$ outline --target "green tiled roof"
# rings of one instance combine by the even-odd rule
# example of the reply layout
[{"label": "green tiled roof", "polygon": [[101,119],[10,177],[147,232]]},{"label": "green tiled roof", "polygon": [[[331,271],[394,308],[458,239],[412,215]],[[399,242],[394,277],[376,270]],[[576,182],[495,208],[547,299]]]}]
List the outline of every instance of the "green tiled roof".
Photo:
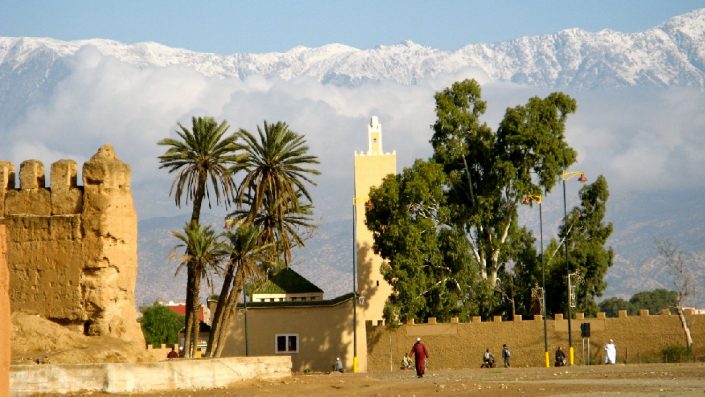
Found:
[{"label": "green tiled roof", "polygon": [[258,294],[298,293],[324,293],[321,289],[290,268],[285,268],[269,278],[264,284],[256,289],[253,293]]},{"label": "green tiled roof", "polygon": [[[354,299],[354,293],[349,293],[332,299],[317,301],[288,301],[266,302],[247,302],[247,308],[251,309],[264,308],[299,307],[309,307],[330,306],[334,306],[351,299]],[[245,305],[241,302],[236,304],[241,310]]]}]

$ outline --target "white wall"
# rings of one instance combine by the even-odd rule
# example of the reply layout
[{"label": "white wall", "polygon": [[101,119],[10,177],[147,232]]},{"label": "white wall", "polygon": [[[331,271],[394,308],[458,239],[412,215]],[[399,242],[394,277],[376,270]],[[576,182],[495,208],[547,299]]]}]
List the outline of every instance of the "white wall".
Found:
[{"label": "white wall", "polygon": [[10,392],[12,397],[19,397],[42,393],[96,392],[121,393],[163,391],[182,389],[194,390],[226,387],[240,381],[252,379],[276,379],[291,376],[291,356],[269,356],[267,357],[237,357],[193,360],[181,359],[160,362],[142,363],[117,363],[54,365],[21,365],[11,366],[10,375]]}]

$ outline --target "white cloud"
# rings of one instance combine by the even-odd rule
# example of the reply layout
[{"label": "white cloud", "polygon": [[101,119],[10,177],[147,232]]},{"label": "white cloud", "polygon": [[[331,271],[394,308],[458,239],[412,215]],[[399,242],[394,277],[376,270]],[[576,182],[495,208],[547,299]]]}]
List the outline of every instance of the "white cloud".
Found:
[{"label": "white cloud", "polygon": [[[320,158],[322,175],[316,192],[317,206],[329,218],[349,218],[349,201],[352,194],[352,163],[354,150],[366,150],[366,125],[371,115],[377,115],[383,126],[385,151],[397,150],[399,171],[415,159],[430,156],[431,123],[435,120],[433,94],[459,79],[473,77],[483,82],[483,96],[488,102],[487,123],[495,129],[506,107],[525,103],[528,97],[549,92],[507,83],[490,83],[480,71],[471,70],[410,86],[382,82],[368,83],[353,88],[324,85],[307,78],[285,81],[251,77],[244,80],[207,78],[189,69],[174,67],[135,66],[101,54],[95,48],[86,47],[70,58],[68,76],[61,81],[51,95],[29,109],[24,120],[8,131],[4,140],[13,144],[0,146],[0,156],[17,162],[31,158],[41,159],[46,164],[60,158],[88,159],[103,143],[113,143],[119,157],[132,165],[135,195],[141,218],[174,213],[173,202],[167,195],[172,177],[159,168],[156,157],[165,150],[155,143],[174,132],[177,121],[189,126],[191,115],[209,115],[228,120],[233,129],[244,128],[254,132],[263,121],[286,121],[293,130],[305,134],[312,153]],[[618,92],[577,92],[578,112],[570,118],[567,134],[570,144],[579,151],[579,167],[592,175],[606,175],[612,189],[670,188],[685,184],[705,185],[705,179],[700,172],[705,166],[705,157],[701,151],[705,144],[705,93],[694,89],[643,90],[623,89]]]}]

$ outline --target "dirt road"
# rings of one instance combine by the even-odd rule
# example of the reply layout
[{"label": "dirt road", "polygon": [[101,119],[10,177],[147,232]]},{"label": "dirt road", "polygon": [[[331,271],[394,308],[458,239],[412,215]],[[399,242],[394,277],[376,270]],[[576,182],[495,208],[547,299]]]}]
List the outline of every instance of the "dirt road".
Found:
[{"label": "dirt road", "polygon": [[[567,368],[512,368],[445,370],[430,369],[424,378],[417,379],[413,370],[397,370],[393,372],[360,374],[298,374],[284,380],[243,382],[226,389],[138,394],[143,397],[172,396],[182,397],[231,396],[289,396],[314,397],[337,396],[371,396],[375,397],[398,396],[572,396],[705,396],[705,363],[691,364],[656,364],[597,366],[578,366]],[[89,396],[114,397],[119,395],[95,394]]]}]

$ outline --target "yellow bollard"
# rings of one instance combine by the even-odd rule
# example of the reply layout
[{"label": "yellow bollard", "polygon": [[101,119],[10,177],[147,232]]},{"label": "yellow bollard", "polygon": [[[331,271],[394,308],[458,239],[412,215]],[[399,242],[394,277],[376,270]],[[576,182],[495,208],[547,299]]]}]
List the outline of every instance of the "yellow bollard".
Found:
[{"label": "yellow bollard", "polygon": [[353,373],[357,373],[358,371],[358,359],[355,355],[355,357],[353,357]]},{"label": "yellow bollard", "polygon": [[572,346],[571,346],[569,350],[570,364],[571,366],[574,365],[574,350]]},{"label": "yellow bollard", "polygon": [[548,351],[546,351],[545,354],[545,362],[546,368],[550,368],[550,356]]}]

